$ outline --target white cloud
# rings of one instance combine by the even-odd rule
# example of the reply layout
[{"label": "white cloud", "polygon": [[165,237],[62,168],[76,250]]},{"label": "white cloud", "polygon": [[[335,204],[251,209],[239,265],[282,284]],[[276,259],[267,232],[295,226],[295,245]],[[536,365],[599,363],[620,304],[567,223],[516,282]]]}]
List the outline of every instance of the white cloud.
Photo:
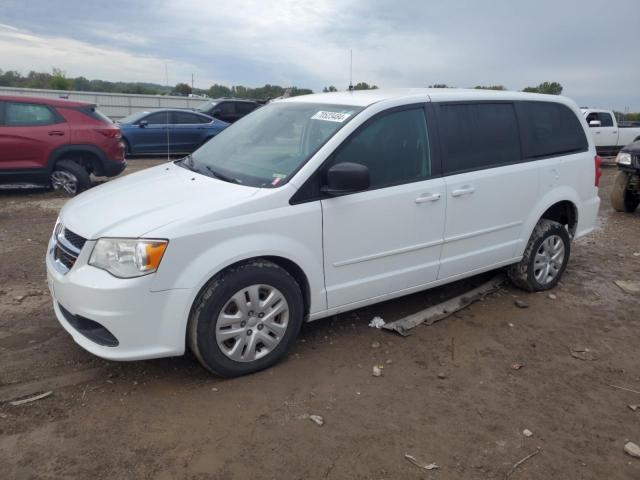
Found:
[{"label": "white cloud", "polygon": [[[266,83],[321,89],[325,84],[345,88],[349,79],[349,49],[353,49],[354,81],[364,81],[386,87],[421,86],[440,82],[460,87],[495,84],[518,90],[545,81],[559,81],[565,88],[565,93],[582,103],[640,110],[640,91],[637,86],[640,66],[629,52],[634,50],[619,39],[636,28],[637,0],[616,0],[614,8],[603,9],[597,0],[571,1],[539,0],[534,7],[510,0],[496,0],[480,5],[474,0],[457,0],[453,2],[426,2],[422,0],[281,0],[272,3],[259,0],[188,0],[147,3],[115,0],[107,5],[77,0],[47,0],[45,9],[16,0],[0,12],[0,21],[11,26],[0,30],[0,69],[49,70],[53,65],[66,69],[68,74],[111,80],[137,80],[164,83],[164,64],[169,63],[170,85],[196,77],[195,85],[204,89],[215,82],[231,85],[257,86]],[[616,25],[608,29],[594,27],[598,25]],[[65,14],[51,20],[62,8]]]},{"label": "white cloud", "polygon": [[23,73],[31,71],[50,71],[54,67],[63,69],[69,77],[84,76],[90,78],[114,81],[133,81],[165,83],[165,64],[168,68],[170,84],[188,80],[185,78],[176,79],[174,72],[193,72],[204,78],[205,74],[200,68],[180,60],[141,55],[122,50],[92,45],[86,42],[59,36],[49,36],[33,34],[7,25],[0,24],[0,65],[6,69],[18,70]]}]

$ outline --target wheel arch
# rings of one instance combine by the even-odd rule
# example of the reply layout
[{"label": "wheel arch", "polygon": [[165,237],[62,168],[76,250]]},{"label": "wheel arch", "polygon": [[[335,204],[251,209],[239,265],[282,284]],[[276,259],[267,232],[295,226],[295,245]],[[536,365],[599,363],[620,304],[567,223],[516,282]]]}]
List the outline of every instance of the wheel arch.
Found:
[{"label": "wheel arch", "polygon": [[196,297],[196,299],[214,277],[241,265],[254,262],[267,261],[277,265],[291,275],[296,281],[300,287],[302,293],[305,318],[309,314],[311,303],[311,291],[308,278],[303,269],[295,262],[282,256],[274,255],[259,255],[236,261],[226,266],[220,270],[201,287]]},{"label": "wheel arch", "polygon": [[93,172],[99,175],[103,172],[103,164],[106,160],[106,156],[100,149],[93,145],[76,144],[78,145],[65,145],[56,149],[50,154],[47,165],[49,174],[53,171],[57,162],[64,159],[75,161],[89,170],[89,172]]},{"label": "wheel arch", "polygon": [[516,252],[516,256],[522,256],[525,248],[539,220],[543,218],[556,221],[567,226],[570,237],[573,239],[578,229],[580,214],[580,201],[576,191],[568,187],[564,187],[549,192],[539,201],[537,207],[533,209],[523,226],[522,233]]},{"label": "wheel arch", "polygon": [[578,211],[576,206],[572,201],[566,200],[561,200],[548,207],[540,218],[543,218],[555,221],[567,227],[571,238],[573,238],[576,232],[578,223]]}]

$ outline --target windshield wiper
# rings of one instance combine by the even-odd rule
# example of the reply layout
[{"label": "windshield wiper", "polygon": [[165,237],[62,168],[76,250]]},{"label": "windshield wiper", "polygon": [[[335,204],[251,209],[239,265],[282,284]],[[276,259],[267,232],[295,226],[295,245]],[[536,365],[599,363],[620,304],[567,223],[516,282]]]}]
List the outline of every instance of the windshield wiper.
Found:
[{"label": "windshield wiper", "polygon": [[218,171],[207,165],[205,165],[205,167],[214,177],[227,182],[232,183],[238,184],[242,184],[242,181],[238,179],[224,174]]},{"label": "windshield wiper", "polygon": [[174,162],[185,168],[192,171],[197,171],[193,162],[193,159],[191,154],[190,154]]}]

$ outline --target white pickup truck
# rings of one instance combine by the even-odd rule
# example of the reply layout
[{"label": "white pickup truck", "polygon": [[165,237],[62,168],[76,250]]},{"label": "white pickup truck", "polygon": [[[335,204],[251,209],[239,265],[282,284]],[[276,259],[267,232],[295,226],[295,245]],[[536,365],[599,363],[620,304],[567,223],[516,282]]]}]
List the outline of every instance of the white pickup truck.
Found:
[{"label": "white pickup truck", "polygon": [[585,109],[581,109],[590,128],[598,154],[604,156],[615,156],[621,148],[640,139],[640,127],[633,127],[619,126],[615,116],[611,110]]}]

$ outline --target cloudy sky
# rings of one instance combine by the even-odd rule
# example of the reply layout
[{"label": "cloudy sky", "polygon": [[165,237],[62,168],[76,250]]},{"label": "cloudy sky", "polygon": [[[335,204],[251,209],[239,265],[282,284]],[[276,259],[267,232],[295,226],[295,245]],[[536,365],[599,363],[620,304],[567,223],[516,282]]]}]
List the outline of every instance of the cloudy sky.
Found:
[{"label": "cloudy sky", "polygon": [[68,76],[95,79],[164,83],[166,63],[171,84],[190,81],[193,72],[196,87],[207,88],[214,83],[257,86],[267,83],[321,89],[325,85],[335,85],[342,90],[349,83],[349,49],[353,49],[354,81],[366,81],[384,87],[416,87],[439,83],[468,88],[480,84],[502,84],[513,91],[545,81],[558,81],[565,87],[564,93],[583,105],[640,111],[640,54],[637,41],[640,4],[637,0],[539,0],[526,2],[511,0],[458,0],[438,1],[416,0],[234,0],[192,0],[168,1],[114,0],[95,2],[84,0],[0,0],[0,70],[50,71],[53,66],[64,69]]}]

